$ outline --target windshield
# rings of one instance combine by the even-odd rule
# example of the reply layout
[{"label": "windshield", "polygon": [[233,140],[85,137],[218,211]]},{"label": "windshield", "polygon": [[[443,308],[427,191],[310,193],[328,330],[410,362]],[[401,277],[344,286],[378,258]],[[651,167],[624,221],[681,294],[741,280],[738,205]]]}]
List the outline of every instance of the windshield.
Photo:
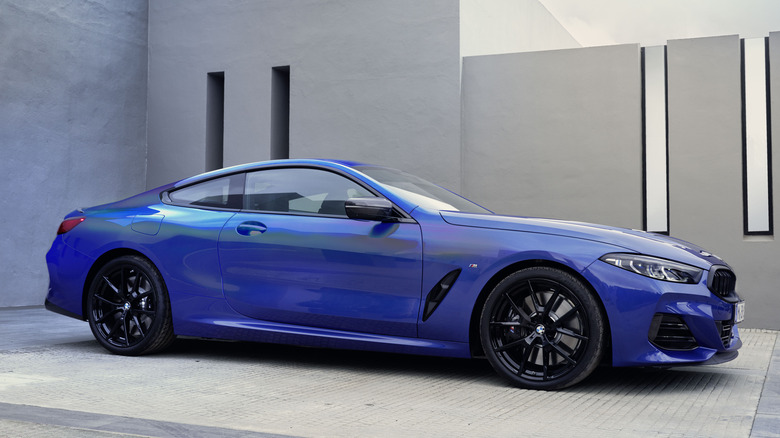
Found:
[{"label": "windshield", "polygon": [[395,169],[371,166],[355,166],[354,168],[376,180],[386,186],[398,195],[427,209],[458,211],[473,213],[493,213],[488,210],[450,191],[418,177]]}]

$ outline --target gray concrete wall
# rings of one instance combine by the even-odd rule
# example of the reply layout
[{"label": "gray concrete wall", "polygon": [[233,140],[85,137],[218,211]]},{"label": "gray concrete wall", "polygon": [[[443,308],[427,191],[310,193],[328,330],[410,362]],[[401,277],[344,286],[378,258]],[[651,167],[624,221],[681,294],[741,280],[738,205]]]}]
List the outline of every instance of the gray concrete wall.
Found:
[{"label": "gray concrete wall", "polygon": [[290,157],[342,158],[394,166],[419,174],[426,174],[441,184],[458,189],[460,172],[458,1],[448,0],[418,1],[414,0],[314,1],[213,2],[182,0],[151,3],[149,27],[149,112],[148,133],[149,161],[147,185],[151,187],[204,171],[205,157],[206,78],[208,72],[225,71],[224,166],[270,158],[271,74],[273,66],[290,66]]},{"label": "gray concrete wall", "polygon": [[[738,275],[738,290],[747,301],[746,326],[780,329],[780,294],[778,288],[780,277],[776,262],[780,256],[780,246],[773,236],[745,236],[743,230],[742,112],[741,107],[740,40],[738,36],[719,37],[668,41],[668,78],[670,233],[675,236],[698,243],[710,249],[733,265]],[[780,34],[773,33],[770,40],[772,91],[780,90]],[[775,97],[772,109],[772,133],[780,132],[779,108]],[[778,160],[776,152],[773,156],[775,172],[774,205],[779,205],[777,179]]]},{"label": "gray concrete wall", "polygon": [[670,234],[705,244],[714,251],[721,252],[728,248],[716,241],[743,241],[742,170],[742,133],[740,41],[737,35],[720,37],[669,41],[667,47],[668,81],[669,198]]},{"label": "gray concrete wall", "polygon": [[3,195],[0,199],[4,231],[0,235],[0,274],[4,281],[0,293],[0,306],[41,305],[47,292],[48,278],[44,256],[64,215],[77,208],[111,201],[140,191],[145,186],[145,157],[147,0],[58,2],[31,0],[1,0],[0,6],[0,167]]},{"label": "gray concrete wall", "polygon": [[642,228],[642,168],[640,51],[637,45],[616,46],[463,58],[463,118],[462,123],[464,183],[464,193],[488,208],[510,214],[573,219],[636,228]]}]

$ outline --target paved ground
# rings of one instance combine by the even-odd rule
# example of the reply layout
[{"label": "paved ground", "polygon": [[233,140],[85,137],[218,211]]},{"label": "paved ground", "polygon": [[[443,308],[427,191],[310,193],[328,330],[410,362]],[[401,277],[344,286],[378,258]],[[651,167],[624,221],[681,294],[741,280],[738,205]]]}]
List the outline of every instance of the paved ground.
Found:
[{"label": "paved ground", "polygon": [[163,354],[137,358],[110,355],[93,340],[87,324],[37,308],[0,309],[0,437],[139,437],[215,437],[425,436],[430,437],[490,436],[709,437],[780,437],[780,335],[773,331],[743,330],[744,347],[738,360],[716,366],[657,369],[600,369],[585,383],[557,393],[513,389],[497,378],[485,360],[460,360],[183,339]]}]

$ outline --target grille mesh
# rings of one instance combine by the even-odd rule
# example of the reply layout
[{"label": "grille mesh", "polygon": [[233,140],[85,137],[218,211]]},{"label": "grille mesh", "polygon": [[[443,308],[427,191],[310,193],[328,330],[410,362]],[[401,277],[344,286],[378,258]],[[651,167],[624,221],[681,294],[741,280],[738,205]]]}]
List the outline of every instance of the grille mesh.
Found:
[{"label": "grille mesh", "polygon": [[708,286],[709,290],[718,296],[725,297],[734,292],[736,284],[736,277],[734,273],[727,269],[717,269],[712,276],[712,280]]}]

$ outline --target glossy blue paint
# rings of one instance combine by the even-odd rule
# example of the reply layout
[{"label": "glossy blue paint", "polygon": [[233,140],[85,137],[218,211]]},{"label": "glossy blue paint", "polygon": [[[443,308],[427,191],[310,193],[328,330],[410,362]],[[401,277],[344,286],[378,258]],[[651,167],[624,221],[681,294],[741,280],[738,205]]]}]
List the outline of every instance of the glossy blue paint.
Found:
[{"label": "glossy blue paint", "polygon": [[[281,160],[237,166],[189,178],[117,202],[73,212],[66,216],[87,218],[72,230],[55,238],[47,257],[50,279],[47,307],[83,319],[84,294],[95,270],[113,254],[132,253],[147,257],[162,275],[170,301],[175,333],[181,335],[462,357],[480,349],[476,328],[484,298],[501,278],[521,267],[535,265],[555,266],[583,280],[596,296],[607,317],[613,365],[624,366],[705,362],[717,354],[736,350],[741,345],[737,330],[726,348],[722,342],[717,324],[733,320],[733,304],[713,294],[707,287],[707,269],[727,264],[686,242],[644,232],[574,222],[439,210],[436,205],[363,174],[366,165],[343,161],[311,160]],[[222,176],[270,169],[303,168],[333,172],[394,203],[399,218],[394,222],[354,220],[343,215],[271,211],[259,211],[172,204],[166,196],[166,192]],[[623,270],[598,259],[614,252],[643,254],[684,263],[705,270],[699,284],[680,284],[656,280]],[[655,313],[678,315],[685,321],[699,346],[691,351],[664,350],[652,344],[647,335]],[[460,269],[460,274],[436,310],[423,323],[421,314],[427,295],[448,273]]]},{"label": "glossy blue paint", "polygon": [[[252,213],[239,212],[226,223],[219,239],[219,253],[225,297],[230,305],[241,314],[266,321],[402,336],[417,336],[416,324],[421,295],[420,287],[422,246],[419,224],[413,223],[389,224],[329,217]],[[263,222],[267,231],[254,235],[245,235],[239,230],[246,222]]]}]

